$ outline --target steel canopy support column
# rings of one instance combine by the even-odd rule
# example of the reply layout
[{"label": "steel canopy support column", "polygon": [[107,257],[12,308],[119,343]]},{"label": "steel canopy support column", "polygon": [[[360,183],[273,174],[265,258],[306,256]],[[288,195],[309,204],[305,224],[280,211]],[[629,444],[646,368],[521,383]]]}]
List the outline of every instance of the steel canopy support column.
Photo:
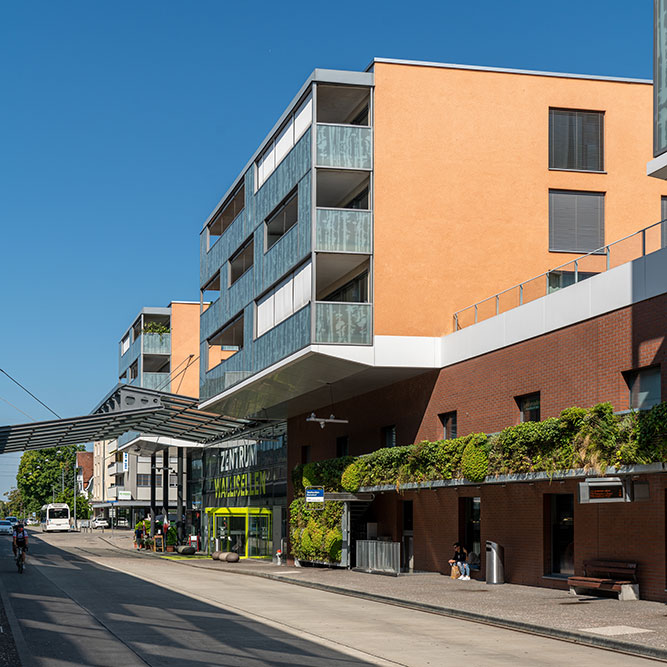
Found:
[{"label": "steel canopy support column", "polygon": [[153,538],[155,534],[156,510],[156,457],[155,453],[151,453],[150,480],[150,514],[151,518],[150,529],[150,537]]},{"label": "steel canopy support column", "polygon": [[179,447],[177,450],[177,522],[178,538],[179,544],[183,542],[184,534],[183,536],[184,506],[183,481],[183,448]]},{"label": "steel canopy support column", "polygon": [[169,466],[169,450],[167,448],[163,450],[162,463],[162,488],[163,492],[162,497],[163,511],[164,517],[168,516],[169,502],[169,479],[170,475]]}]

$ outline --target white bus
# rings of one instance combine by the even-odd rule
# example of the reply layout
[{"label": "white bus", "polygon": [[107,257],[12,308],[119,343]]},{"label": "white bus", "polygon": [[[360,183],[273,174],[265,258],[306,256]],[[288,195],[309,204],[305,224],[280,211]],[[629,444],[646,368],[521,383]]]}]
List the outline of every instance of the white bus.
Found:
[{"label": "white bus", "polygon": [[49,531],[70,531],[70,509],[68,505],[64,503],[52,503],[42,506],[41,511],[41,526],[42,532]]}]

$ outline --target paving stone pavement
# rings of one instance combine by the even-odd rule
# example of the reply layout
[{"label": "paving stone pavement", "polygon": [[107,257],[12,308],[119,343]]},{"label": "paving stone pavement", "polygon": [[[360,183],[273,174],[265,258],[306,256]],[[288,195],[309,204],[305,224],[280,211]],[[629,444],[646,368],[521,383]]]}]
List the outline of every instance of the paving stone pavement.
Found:
[{"label": "paving stone pavement", "polygon": [[[478,614],[504,620],[580,633],[588,636],[605,637],[635,644],[640,647],[651,647],[667,652],[667,604],[642,600],[622,602],[613,599],[590,596],[572,597],[568,591],[511,584],[489,585],[481,581],[460,581],[435,573],[416,573],[396,577],[370,574],[337,568],[278,566],[266,562],[247,560],[233,564],[204,559],[178,562],[190,567],[205,568],[228,572],[272,577],[309,585],[331,587],[352,593],[368,594],[474,614]],[[107,530],[104,539],[122,549],[133,549],[132,534],[118,532],[112,537]],[[145,554],[146,558],[161,556],[153,554]]]}]

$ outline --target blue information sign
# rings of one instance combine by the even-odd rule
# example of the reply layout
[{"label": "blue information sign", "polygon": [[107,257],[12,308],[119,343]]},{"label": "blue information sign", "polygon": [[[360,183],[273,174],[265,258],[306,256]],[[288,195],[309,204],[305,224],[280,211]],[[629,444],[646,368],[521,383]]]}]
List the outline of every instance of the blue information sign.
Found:
[{"label": "blue information sign", "polygon": [[307,503],[324,503],[324,487],[307,487],[305,490],[305,497]]}]

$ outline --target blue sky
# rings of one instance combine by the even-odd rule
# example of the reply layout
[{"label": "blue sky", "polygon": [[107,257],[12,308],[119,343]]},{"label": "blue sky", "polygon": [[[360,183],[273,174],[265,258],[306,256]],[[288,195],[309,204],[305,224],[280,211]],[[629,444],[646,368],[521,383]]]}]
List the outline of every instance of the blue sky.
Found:
[{"label": "blue sky", "polygon": [[[172,300],[198,300],[198,235],[204,220],[314,67],[363,70],[374,56],[645,78],[652,77],[652,1],[590,0],[555,4],[523,0],[467,3],[443,2],[233,3],[222,0],[115,2],[33,0],[0,3],[0,291],[1,297],[0,364],[62,416],[86,414],[117,381],[117,341],[142,306],[163,306]],[[0,374],[0,424],[19,423],[31,419],[49,419],[49,413]],[[18,456],[0,455],[0,495],[13,486]]]}]

